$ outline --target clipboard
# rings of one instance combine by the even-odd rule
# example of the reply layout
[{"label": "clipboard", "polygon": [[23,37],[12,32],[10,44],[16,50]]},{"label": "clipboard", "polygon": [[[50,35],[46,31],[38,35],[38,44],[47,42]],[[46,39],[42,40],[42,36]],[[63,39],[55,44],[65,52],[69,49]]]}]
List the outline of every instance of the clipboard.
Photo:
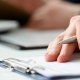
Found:
[{"label": "clipboard", "polygon": [[[20,64],[21,61],[23,63],[29,64],[30,62],[33,62],[35,64],[35,62],[31,60],[28,61],[24,61],[25,60],[15,59],[15,58],[7,58],[8,59],[0,60],[0,67],[2,67],[8,69],[9,71],[13,71],[13,72],[20,74],[20,77],[21,75],[27,77],[34,79],[34,80],[59,80],[60,79],[61,80],[61,79],[77,79],[80,78],[80,75],[75,75],[75,76],[57,76],[56,78],[54,75],[53,77],[49,77],[50,78],[46,77],[40,74],[34,70],[34,66],[33,67],[31,67],[28,64],[27,67],[26,67]],[[39,66],[37,65],[35,66],[35,68],[38,68],[42,70],[44,70],[44,68],[39,65]],[[19,64],[17,62],[19,62]],[[16,61],[18,61],[16,62]]]}]

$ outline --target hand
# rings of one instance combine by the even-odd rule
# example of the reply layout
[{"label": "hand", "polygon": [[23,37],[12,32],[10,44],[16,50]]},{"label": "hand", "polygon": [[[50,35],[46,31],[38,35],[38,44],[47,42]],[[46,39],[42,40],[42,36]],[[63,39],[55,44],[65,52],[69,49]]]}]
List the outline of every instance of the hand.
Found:
[{"label": "hand", "polygon": [[36,9],[42,5],[43,5],[44,1],[43,3],[43,0],[3,0],[19,8],[24,10],[29,13],[31,13]]},{"label": "hand", "polygon": [[[59,62],[64,62],[69,60],[72,54],[75,50],[78,51],[79,51],[80,47],[80,16],[76,16],[74,17],[70,20],[70,22],[69,27],[62,33],[52,42],[50,43],[46,52],[45,57],[46,61],[53,61],[57,60]],[[69,37],[74,36],[76,35],[78,43],[79,44],[75,43],[72,43],[68,44],[58,45],[58,41],[59,42]]]},{"label": "hand", "polygon": [[34,14],[33,14],[29,23],[27,26],[30,28],[41,29],[53,29],[66,28],[68,26],[70,18],[78,14],[79,12],[79,7],[76,6],[70,3],[69,3],[62,1],[56,0],[52,0],[54,1],[49,1],[47,2],[41,7],[34,11]]}]

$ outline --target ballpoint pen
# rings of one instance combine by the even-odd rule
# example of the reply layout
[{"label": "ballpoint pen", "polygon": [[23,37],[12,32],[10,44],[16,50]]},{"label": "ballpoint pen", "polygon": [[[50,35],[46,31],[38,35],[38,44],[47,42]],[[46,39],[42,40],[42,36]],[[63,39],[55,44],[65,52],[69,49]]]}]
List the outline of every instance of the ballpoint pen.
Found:
[{"label": "ballpoint pen", "polygon": [[66,39],[59,42],[58,44],[66,44],[74,42],[77,42],[77,40],[76,36],[71,36],[73,37],[70,37]]}]

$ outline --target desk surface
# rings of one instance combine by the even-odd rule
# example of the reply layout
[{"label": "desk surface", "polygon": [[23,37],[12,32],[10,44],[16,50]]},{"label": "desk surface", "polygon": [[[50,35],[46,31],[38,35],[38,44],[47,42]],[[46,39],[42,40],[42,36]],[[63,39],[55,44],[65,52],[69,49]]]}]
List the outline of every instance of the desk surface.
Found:
[{"label": "desk surface", "polygon": [[[45,54],[46,50],[47,49],[43,49],[31,50],[22,50],[24,51],[16,50],[14,49],[6,46],[0,43],[0,58],[6,58],[10,57],[19,58],[25,58],[29,57],[42,56]],[[19,80],[17,79],[22,80],[33,80],[29,78],[22,75],[16,74],[18,73],[10,72],[8,71],[3,68],[0,67],[0,80]],[[80,80],[80,79],[68,79],[69,80]],[[66,80],[67,80],[67,79],[66,79]]]},{"label": "desk surface", "polygon": [[1,44],[0,45],[0,51],[1,55],[0,53],[0,58],[6,58],[11,57],[18,58],[22,58],[23,57],[24,58],[29,57],[42,56],[45,54],[46,50],[47,49],[40,49],[26,50],[19,50],[12,48],[11,48],[8,46]]}]

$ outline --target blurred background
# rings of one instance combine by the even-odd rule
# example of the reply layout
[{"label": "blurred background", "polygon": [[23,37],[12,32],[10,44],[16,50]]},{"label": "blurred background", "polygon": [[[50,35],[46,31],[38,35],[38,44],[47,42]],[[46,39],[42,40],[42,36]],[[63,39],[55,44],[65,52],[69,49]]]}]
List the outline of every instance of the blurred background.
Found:
[{"label": "blurred background", "polygon": [[25,49],[34,48],[46,48],[50,42],[54,40],[58,35],[66,29],[69,24],[70,18],[74,16],[79,14],[80,8],[80,1],[78,0],[0,0],[0,42],[6,43],[14,45],[16,45]]}]

